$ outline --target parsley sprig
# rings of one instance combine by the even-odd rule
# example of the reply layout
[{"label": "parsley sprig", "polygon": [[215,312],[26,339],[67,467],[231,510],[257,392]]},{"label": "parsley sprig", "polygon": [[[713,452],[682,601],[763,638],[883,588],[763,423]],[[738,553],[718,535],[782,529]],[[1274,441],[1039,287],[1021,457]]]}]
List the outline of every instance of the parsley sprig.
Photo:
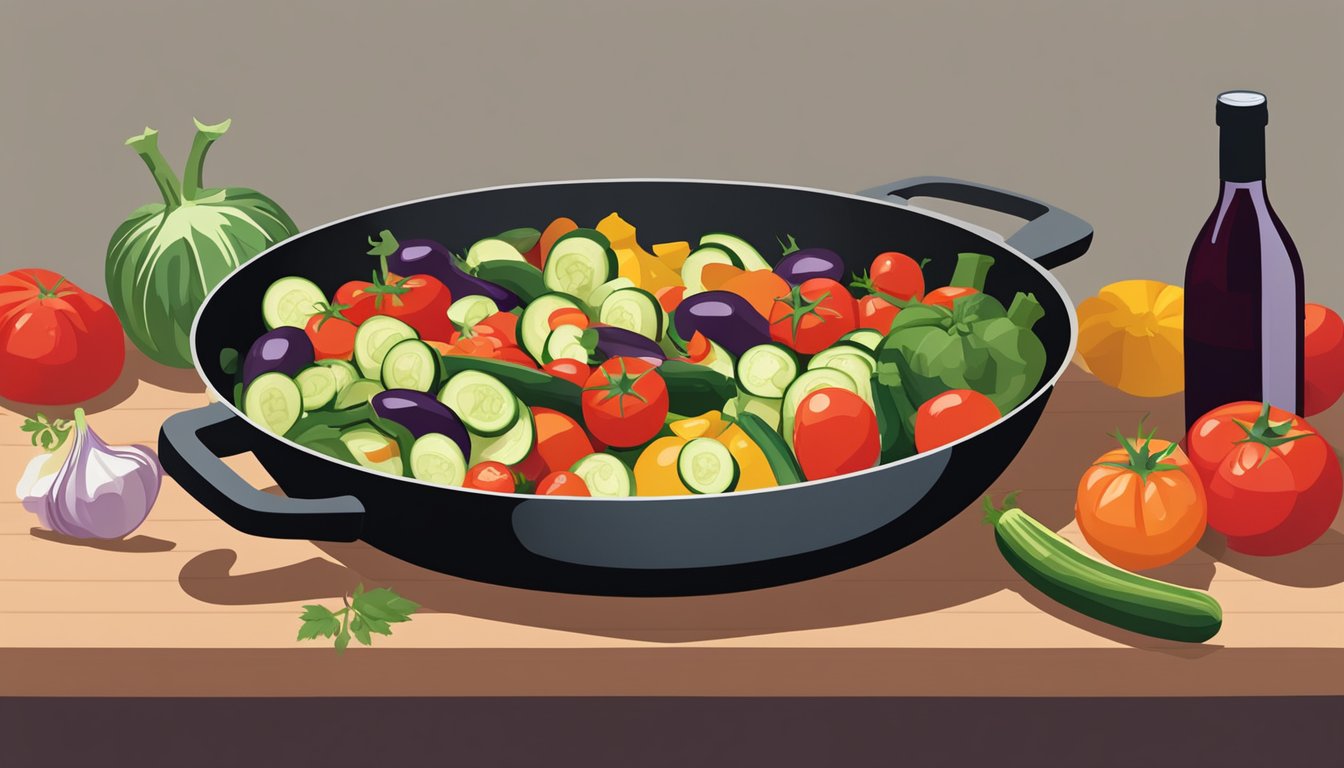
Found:
[{"label": "parsley sprig", "polygon": [[390,589],[381,588],[365,591],[362,582],[355,589],[351,597],[342,596],[344,607],[334,612],[322,605],[305,605],[297,638],[301,641],[315,639],[320,636],[335,639],[335,650],[343,654],[352,636],[365,646],[371,645],[372,633],[388,636],[392,634],[390,624],[410,621],[410,616],[420,608],[419,604],[398,595]]},{"label": "parsley sprig", "polygon": [[49,420],[43,413],[37,413],[34,418],[26,419],[21,427],[22,431],[30,433],[32,445],[41,448],[49,453],[55,451],[63,444],[70,433],[72,424],[66,420],[60,419]]}]

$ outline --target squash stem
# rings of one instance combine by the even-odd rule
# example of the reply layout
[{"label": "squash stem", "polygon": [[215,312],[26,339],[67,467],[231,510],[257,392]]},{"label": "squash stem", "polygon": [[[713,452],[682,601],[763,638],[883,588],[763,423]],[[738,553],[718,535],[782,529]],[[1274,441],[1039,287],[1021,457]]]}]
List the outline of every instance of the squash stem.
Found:
[{"label": "squash stem", "polygon": [[948,286],[972,288],[983,293],[987,273],[994,263],[994,258],[986,254],[970,253],[961,253]]},{"label": "squash stem", "polygon": [[157,131],[147,127],[143,134],[129,138],[125,143],[136,151],[145,162],[152,174],[162,196],[167,209],[171,210],[181,205],[183,197],[181,184],[157,145]]},{"label": "squash stem", "polygon": [[1026,293],[1018,292],[1015,297],[1007,313],[1008,319],[1015,325],[1024,329],[1031,329],[1037,321],[1044,317],[1045,312],[1033,293]]},{"label": "squash stem", "polygon": [[201,184],[203,165],[206,154],[211,145],[227,131],[231,123],[229,118],[220,123],[209,125],[203,124],[198,120],[194,120],[197,131],[189,153],[184,171],[183,186],[183,195],[187,201],[195,200],[201,190]]}]

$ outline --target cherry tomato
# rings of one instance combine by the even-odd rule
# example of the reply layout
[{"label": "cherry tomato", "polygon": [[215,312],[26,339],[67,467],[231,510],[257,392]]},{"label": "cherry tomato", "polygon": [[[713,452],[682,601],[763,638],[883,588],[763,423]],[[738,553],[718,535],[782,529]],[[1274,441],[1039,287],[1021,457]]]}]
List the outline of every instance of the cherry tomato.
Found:
[{"label": "cherry tomato", "polygon": [[924,297],[923,302],[928,305],[941,306],[950,310],[954,308],[954,303],[956,299],[979,293],[975,288],[948,286],[936,289],[930,292]]},{"label": "cherry tomato", "polygon": [[581,387],[585,385],[591,373],[590,367],[578,360],[567,359],[557,359],[542,366],[543,371],[559,378],[572,382]]},{"label": "cherry tomato", "polygon": [[533,415],[536,439],[535,452],[548,472],[553,472],[570,469],[578,460],[594,452],[594,448],[583,428],[571,417],[558,411],[546,408],[534,407],[530,409]]},{"label": "cherry tomato", "polygon": [[869,277],[874,289],[901,299],[913,299],[918,300],[924,298],[925,284],[924,277],[919,263],[907,255],[897,252],[884,252],[875,257],[870,267]]},{"label": "cherry tomato", "polygon": [[848,473],[875,466],[880,453],[880,437],[876,416],[872,408],[858,395],[840,388],[823,388],[808,394],[799,405],[794,424],[794,449],[800,466],[809,481]]},{"label": "cherry tomato", "polygon": [[555,471],[543,478],[538,485],[536,491],[537,495],[552,496],[569,496],[588,497],[590,493],[583,479],[578,475],[569,471]]},{"label": "cherry tomato", "polygon": [[519,317],[511,312],[496,312],[473,326],[471,330],[472,335],[496,337],[501,340],[504,346],[516,346],[518,342],[516,333]]},{"label": "cherry tomato", "polygon": [[494,358],[507,362],[512,363],[534,369],[537,369],[537,364],[526,352],[516,346],[506,346],[496,350],[493,355]]},{"label": "cherry tomato", "polygon": [[694,363],[699,363],[705,360],[712,351],[712,346],[707,338],[699,331],[695,331],[687,344],[687,358]]},{"label": "cherry tomato", "polygon": [[684,297],[685,291],[685,286],[681,285],[660,287],[655,293],[655,297],[663,310],[669,313],[673,313]]},{"label": "cherry tomato", "polygon": [[354,340],[357,328],[341,311],[348,308],[340,304],[323,304],[318,307],[318,313],[311,316],[305,326],[305,331],[314,346],[315,359],[335,359],[350,360],[353,355]]},{"label": "cherry tomato", "polygon": [[864,297],[858,301],[858,326],[878,331],[884,334],[888,333],[894,320],[900,309],[894,306],[884,299],[876,295]]},{"label": "cherry tomato", "polygon": [[549,329],[554,330],[562,325],[572,325],[585,330],[589,325],[589,319],[586,313],[574,307],[562,307],[552,312],[548,318]]},{"label": "cherry tomato", "polygon": [[1337,313],[1319,304],[1306,304],[1304,311],[1304,391],[1303,412],[1307,417],[1328,410],[1344,393],[1344,320]]},{"label": "cherry tomato", "polygon": [[125,358],[125,337],[116,313],[110,306],[54,272],[33,268],[0,275],[0,397],[31,404],[64,404],[87,400],[109,389],[121,374]]},{"label": "cherry tomato", "polygon": [[365,281],[349,281],[336,291],[336,303],[346,305],[345,316],[357,326],[373,315],[384,315],[398,318],[416,330],[423,339],[449,341],[455,329],[446,314],[452,300],[451,292],[440,280],[428,275],[414,275],[403,279],[389,273],[386,280],[376,283]]},{"label": "cherry tomato", "polygon": [[1325,533],[1337,513],[1344,488],[1338,458],[1328,443],[1303,419],[1285,411],[1255,402],[1239,402],[1220,406],[1196,421],[1187,436],[1188,453],[1205,484],[1208,500],[1208,525],[1227,535],[1229,549],[1256,555],[1282,554],[1303,548]]},{"label": "cherry tomato", "polygon": [[665,382],[652,364],[642,359],[630,357],[615,357],[607,360],[591,374],[585,385],[582,397],[582,410],[585,423],[594,436],[605,444],[617,447],[632,447],[650,441],[662,428],[669,411],[669,397]]},{"label": "cherry tomato", "polygon": [[494,461],[484,461],[468,469],[463,487],[484,490],[511,493],[516,490],[515,478],[511,470],[504,464]]},{"label": "cherry tomato", "polygon": [[939,394],[922,404],[917,411],[915,421],[915,441],[917,451],[924,452],[955,441],[993,423],[1001,417],[999,410],[987,396],[973,390],[963,389],[954,389]]},{"label": "cherry tomato", "polygon": [[776,300],[769,319],[772,339],[804,354],[813,354],[831,345],[842,336],[858,327],[856,302],[845,287],[831,278],[812,278],[792,288],[788,296]]},{"label": "cherry tomato", "polygon": [[1128,570],[1142,570],[1162,566],[1174,561],[1195,547],[1206,527],[1207,503],[1202,480],[1190,461],[1178,446],[1163,440],[1154,440],[1152,433],[1144,434],[1141,429],[1138,441],[1120,435],[1121,447],[1103,454],[1084,472],[1076,491],[1075,516],[1081,531],[1091,546],[1108,561]]}]

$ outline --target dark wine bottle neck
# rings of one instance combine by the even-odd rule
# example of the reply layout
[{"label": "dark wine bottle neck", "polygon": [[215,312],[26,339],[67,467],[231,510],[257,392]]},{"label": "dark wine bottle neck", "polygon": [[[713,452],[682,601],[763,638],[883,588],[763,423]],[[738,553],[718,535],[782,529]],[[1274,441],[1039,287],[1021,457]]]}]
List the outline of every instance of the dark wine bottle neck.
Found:
[{"label": "dark wine bottle neck", "polygon": [[1244,182],[1264,180],[1266,173],[1265,146],[1265,127],[1261,125],[1223,125],[1220,130],[1220,177],[1221,181]]}]

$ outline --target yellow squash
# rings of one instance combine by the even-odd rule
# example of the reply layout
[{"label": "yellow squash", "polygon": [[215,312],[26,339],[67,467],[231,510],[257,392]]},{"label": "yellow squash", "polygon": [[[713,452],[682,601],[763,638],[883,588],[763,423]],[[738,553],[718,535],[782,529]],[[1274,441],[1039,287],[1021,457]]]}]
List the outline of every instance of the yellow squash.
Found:
[{"label": "yellow squash", "polygon": [[735,490],[740,491],[773,487],[778,484],[765,455],[756,443],[752,441],[737,424],[731,424],[716,438],[727,447],[739,467],[739,477]]},{"label": "yellow squash", "polygon": [[1094,296],[1084,300],[1078,307],[1079,330],[1078,351],[1087,369],[1101,381],[1129,394],[1146,397],[1159,397],[1173,394],[1183,389],[1183,291],[1181,287],[1150,280],[1127,280],[1106,285]]},{"label": "yellow squash", "polygon": [[597,224],[596,230],[608,238],[618,261],[618,275],[631,280],[636,286],[652,293],[662,288],[682,284],[679,275],[658,258],[644,250],[637,242],[635,228],[615,213],[611,213]]},{"label": "yellow squash", "polygon": [[653,441],[646,447],[637,460],[634,468],[635,486],[640,496],[658,496],[689,495],[693,493],[681,482],[677,468],[677,461],[682,448],[688,441],[678,436],[667,436]]}]

